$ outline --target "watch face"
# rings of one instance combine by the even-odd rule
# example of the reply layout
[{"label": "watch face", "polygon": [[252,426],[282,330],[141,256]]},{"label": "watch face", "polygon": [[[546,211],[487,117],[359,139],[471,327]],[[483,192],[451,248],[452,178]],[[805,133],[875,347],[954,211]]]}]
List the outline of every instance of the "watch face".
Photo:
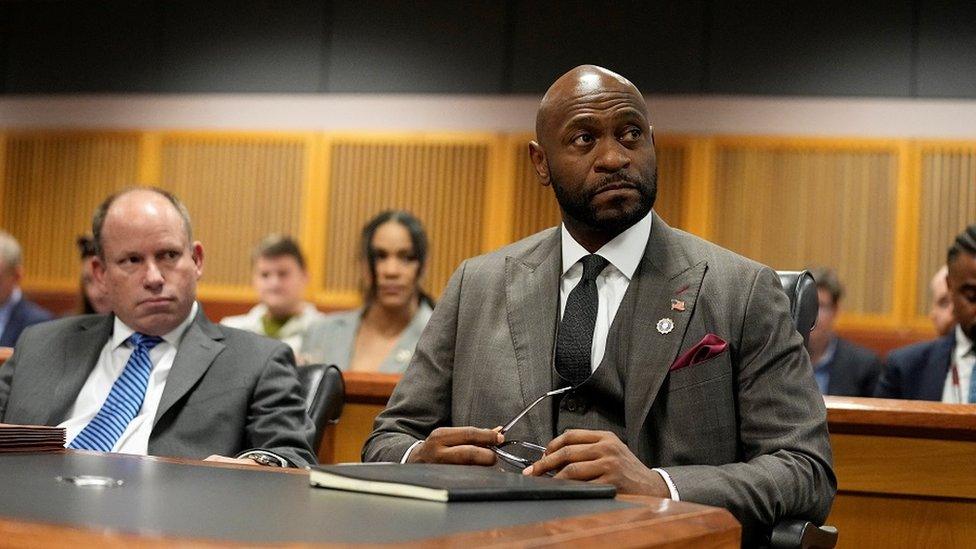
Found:
[{"label": "watch face", "polygon": [[278,460],[274,459],[269,456],[261,454],[257,454],[249,458],[263,466],[269,466],[280,467]]}]

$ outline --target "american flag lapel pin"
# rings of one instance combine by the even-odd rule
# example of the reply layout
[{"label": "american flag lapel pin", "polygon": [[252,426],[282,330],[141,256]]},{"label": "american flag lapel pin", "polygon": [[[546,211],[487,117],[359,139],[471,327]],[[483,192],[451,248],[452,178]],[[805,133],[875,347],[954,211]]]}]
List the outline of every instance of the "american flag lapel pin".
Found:
[{"label": "american flag lapel pin", "polygon": [[684,301],[679,299],[673,298],[671,301],[671,311],[684,312],[686,309],[686,305]]}]

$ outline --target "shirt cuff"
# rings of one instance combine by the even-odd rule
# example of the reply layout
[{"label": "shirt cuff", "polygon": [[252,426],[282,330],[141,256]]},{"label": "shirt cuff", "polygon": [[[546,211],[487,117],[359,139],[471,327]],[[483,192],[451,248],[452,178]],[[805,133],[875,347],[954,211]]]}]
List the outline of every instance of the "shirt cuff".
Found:
[{"label": "shirt cuff", "polygon": [[404,454],[400,461],[401,464],[405,464],[414,448],[423,442],[423,440],[417,440],[410,446]]},{"label": "shirt cuff", "polygon": [[659,468],[653,468],[652,471],[654,471],[661,475],[667,486],[670,493],[670,498],[676,501],[680,501],[679,495],[677,489],[668,473],[664,470]]},{"label": "shirt cuff", "polygon": [[291,467],[291,465],[286,459],[271,452],[263,450],[248,450],[236,456],[237,459],[246,459],[258,455],[262,455],[278,461],[281,467],[286,468]]}]

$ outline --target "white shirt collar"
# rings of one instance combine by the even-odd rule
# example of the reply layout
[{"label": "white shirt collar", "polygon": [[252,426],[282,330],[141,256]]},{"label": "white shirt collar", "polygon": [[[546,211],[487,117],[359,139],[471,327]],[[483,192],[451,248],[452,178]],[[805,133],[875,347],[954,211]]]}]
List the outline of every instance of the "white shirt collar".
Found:
[{"label": "white shirt collar", "polygon": [[955,329],[956,346],[955,349],[954,358],[958,360],[964,357],[968,354],[973,351],[973,342],[965,333],[959,324],[956,324]]},{"label": "white shirt collar", "polygon": [[[199,309],[198,303],[194,301],[189,314],[183,322],[171,331],[161,337],[163,340],[177,348],[188,326],[192,323],[196,316]],[[114,326],[112,338],[112,348],[113,350],[124,344],[135,331],[115,316],[114,319]]]},{"label": "white shirt collar", "polygon": [[[618,235],[595,252],[606,259],[630,281],[643,256],[649,238],[653,216],[653,210],[642,219]],[[562,276],[583,257],[589,254],[571,235],[564,224],[561,224],[562,270]]]}]

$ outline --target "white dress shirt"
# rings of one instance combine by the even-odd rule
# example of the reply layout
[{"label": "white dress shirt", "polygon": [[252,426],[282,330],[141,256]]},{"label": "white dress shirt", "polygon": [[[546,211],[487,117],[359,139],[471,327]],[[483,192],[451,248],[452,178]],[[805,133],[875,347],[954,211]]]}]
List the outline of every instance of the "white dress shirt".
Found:
[{"label": "white dress shirt", "polygon": [[[70,443],[88,424],[102,407],[109,394],[114,383],[122,373],[134,348],[126,341],[135,331],[115,316],[112,335],[103,347],[95,366],[79,393],[67,419],[57,426],[66,428],[66,440]],[[196,316],[199,306],[195,301],[188,317],[172,331],[162,336],[163,341],[150,350],[150,357],[153,364],[142,406],[113,447],[112,452],[144,455],[148,454],[148,442],[157,410],[169,373],[172,368],[180,342],[185,332]]]},{"label": "white dress shirt", "polygon": [[957,323],[955,330],[956,343],[953,351],[952,360],[958,372],[958,386],[954,384],[952,367],[948,371],[941,402],[954,403],[970,403],[969,398],[970,381],[973,374],[974,364],[976,364],[976,355],[973,348],[973,343]]},{"label": "white dress shirt", "polygon": [[[605,353],[607,337],[616,313],[633,276],[643,257],[650,233],[653,216],[649,213],[645,217],[604,245],[594,253],[609,261],[607,266],[596,279],[596,283],[599,300],[597,317],[593,337],[591,353],[591,370],[595,371],[601,362]],[[564,313],[568,296],[581,280],[584,269],[580,260],[590,253],[574,239],[564,225],[561,225],[562,271],[560,283],[560,320]]]}]

